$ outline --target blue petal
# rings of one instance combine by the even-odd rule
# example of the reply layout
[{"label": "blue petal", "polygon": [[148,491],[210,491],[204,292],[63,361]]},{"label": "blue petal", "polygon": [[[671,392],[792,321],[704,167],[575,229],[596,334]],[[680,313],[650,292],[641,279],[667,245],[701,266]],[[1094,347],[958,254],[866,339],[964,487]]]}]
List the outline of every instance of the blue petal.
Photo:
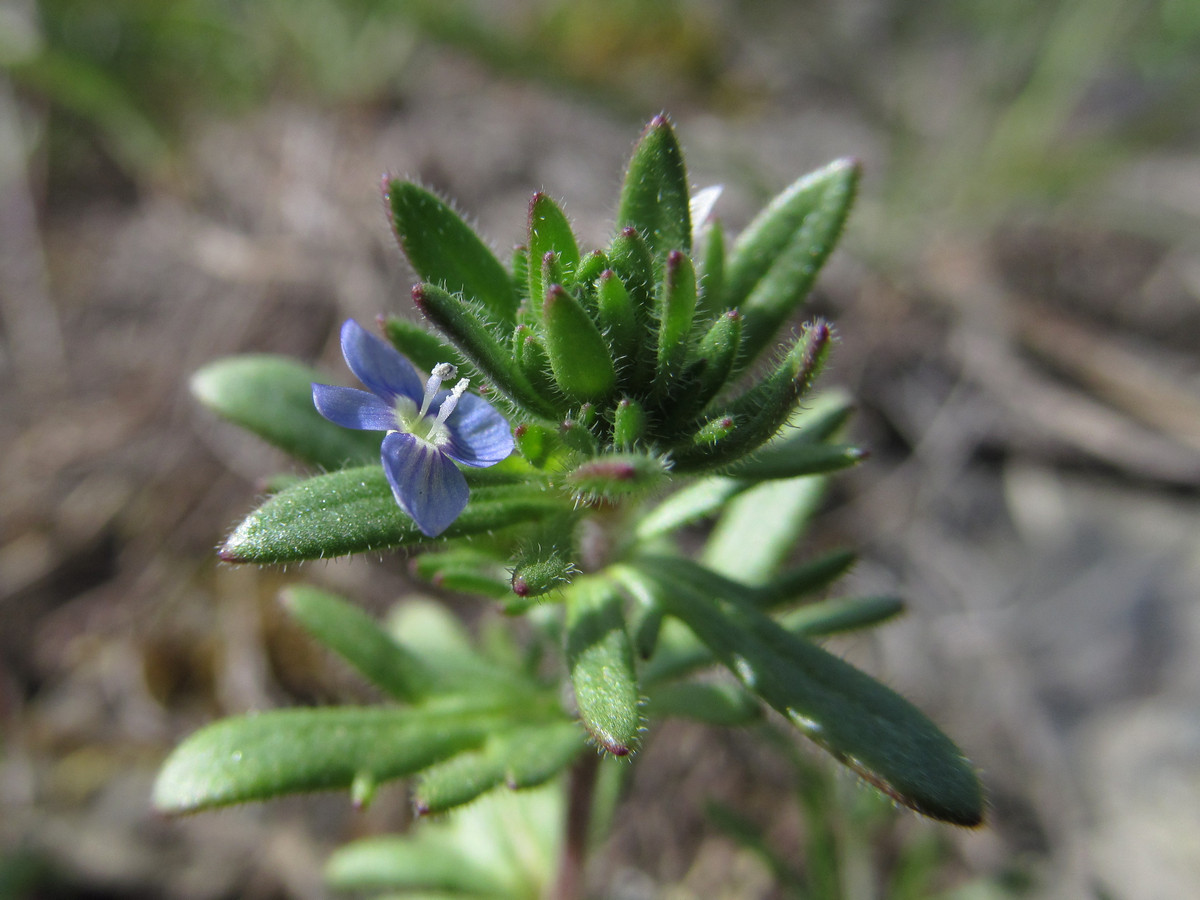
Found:
[{"label": "blue petal", "polygon": [[410,434],[394,432],[383,438],[381,453],[384,469],[398,504],[412,518],[423,533],[431,537],[439,536],[458,516],[468,503],[469,491],[465,478],[450,459],[434,447]]},{"label": "blue petal", "polygon": [[361,430],[386,431],[397,428],[395,409],[375,394],[352,388],[313,383],[312,387],[314,404],[319,413],[327,419],[343,427]]},{"label": "blue petal", "polygon": [[505,459],[513,452],[514,442],[510,425],[493,406],[477,395],[464,394],[447,420],[449,440],[442,448],[445,453],[459,462],[474,467],[489,467]]},{"label": "blue petal", "polygon": [[379,338],[369,333],[352,320],[347,320],[341,328],[341,346],[347,365],[370,391],[392,404],[396,396],[406,396],[420,408],[424,393],[424,382],[415,369],[399,352]]}]

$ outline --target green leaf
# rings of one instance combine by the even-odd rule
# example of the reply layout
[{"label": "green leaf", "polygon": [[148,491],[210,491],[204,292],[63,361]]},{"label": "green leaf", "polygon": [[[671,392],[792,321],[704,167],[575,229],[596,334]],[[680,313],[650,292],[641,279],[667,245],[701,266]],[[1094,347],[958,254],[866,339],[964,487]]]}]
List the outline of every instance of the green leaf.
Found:
[{"label": "green leaf", "polygon": [[852,550],[838,549],[824,554],[791,569],[754,591],[749,599],[760,609],[767,610],[793,603],[828,586],[850,570],[858,558]]},{"label": "green leaf", "polygon": [[505,752],[507,757],[505,779],[509,787],[516,789],[535,787],[548,781],[572,763],[585,748],[584,734],[575,721],[562,722],[552,722],[522,729],[509,738]]},{"label": "green leaf", "polygon": [[611,583],[602,578],[590,577],[575,580],[567,591],[566,655],[581,721],[602,749],[622,757],[637,748],[640,733],[639,694],[631,646],[622,614],[620,595]]},{"label": "green leaf", "polygon": [[421,280],[438,285],[452,294],[459,293],[481,304],[496,321],[510,325],[515,323],[518,299],[508,272],[471,228],[447,205],[434,195],[412,183],[385,179],[385,199],[391,212],[393,228],[402,249]]},{"label": "green leaf", "polygon": [[498,339],[479,310],[463,300],[428,282],[414,288],[412,296],[415,305],[485,376],[491,379],[500,390],[518,404],[537,414],[554,418],[558,414],[555,406],[532,386],[516,363],[510,350],[507,337],[503,343]]},{"label": "green leaf", "polygon": [[422,772],[414,794],[414,804],[419,814],[436,814],[472,801],[502,784],[514,789],[538,786],[557,775],[584,749],[584,736],[577,724],[570,720],[524,727],[493,733],[481,749],[462,753]]},{"label": "green leaf", "polygon": [[509,897],[503,876],[483,861],[475,860],[443,832],[420,829],[416,833],[403,836],[385,836],[362,839],[337,849],[326,865],[325,878],[334,891],[403,891],[403,897],[414,897],[414,892],[430,892],[424,896],[444,898],[495,898]]},{"label": "green leaf", "polygon": [[442,759],[480,744],[496,724],[497,718],[485,708],[456,707],[445,711],[430,709],[340,708],[283,710],[221,720],[198,731],[177,747],[165,762],[154,787],[154,807],[162,813],[174,814],[310,791],[349,788],[360,774],[379,782],[412,774]]},{"label": "green leaf", "polygon": [[747,725],[761,718],[761,710],[758,701],[744,689],[736,685],[725,683],[697,682],[683,682],[666,685],[649,690],[646,711],[649,718],[681,718],[721,727],[738,727]]},{"label": "green leaf", "polygon": [[546,351],[557,383],[568,396],[580,402],[603,400],[613,391],[616,379],[614,364],[607,345],[594,322],[575,297],[559,285],[551,285],[547,291],[543,306],[543,319],[546,336]]},{"label": "green leaf", "polygon": [[745,317],[742,366],[747,366],[772,339],[780,327],[806,297],[818,273],[839,238],[855,194],[860,172],[858,161],[842,159],[800,179],[771,202],[736,240],[726,272],[725,306],[739,308]]},{"label": "green leaf", "polygon": [[670,495],[647,513],[636,524],[636,534],[639,540],[646,541],[715,515],[734,497],[747,489],[748,483],[734,479],[713,476],[695,481]]},{"label": "green leaf", "polygon": [[271,444],[310,464],[331,470],[379,459],[381,434],[344,429],[323,418],[313,405],[312,382],[328,382],[327,377],[318,371],[286,358],[266,355],[246,355],[213,361],[193,375],[190,384],[193,395],[204,405],[226,419],[258,435]]},{"label": "green leaf", "polygon": [[703,250],[701,274],[699,280],[699,294],[697,314],[702,320],[711,318],[728,309],[730,305],[724,300],[725,286],[725,248],[724,229],[720,221],[714,221],[707,231]]},{"label": "green leaf", "polygon": [[614,409],[613,434],[613,444],[620,449],[629,449],[638,444],[645,435],[647,427],[647,418],[643,406],[638,401],[627,398],[622,398]]},{"label": "green leaf", "polygon": [[617,218],[618,228],[634,227],[643,235],[655,255],[663,255],[670,250],[690,251],[692,230],[690,217],[688,181],[682,152],[673,129],[665,116],[658,115],[648,124],[635,148],[623,184]]},{"label": "green leaf", "polygon": [[791,552],[811,521],[825,495],[827,479],[820,475],[759,484],[741,493],[727,505],[710,536],[701,557],[706,565],[741,582],[758,585],[768,581]]},{"label": "green leaf", "polygon": [[413,797],[414,808],[419,816],[440,813],[469,802],[503,784],[505,772],[504,761],[494,749],[495,743],[492,737],[482,749],[460,754],[425,770],[418,780]]},{"label": "green leaf", "polygon": [[528,223],[529,240],[528,247],[530,264],[528,268],[529,282],[529,297],[534,298],[543,297],[550,282],[544,280],[542,263],[548,253],[555,254],[562,271],[571,276],[572,282],[579,265],[579,249],[569,223],[559,206],[546,194],[539,192],[533,196],[529,206]]},{"label": "green leaf", "polygon": [[682,620],[741,681],[809,737],[890,797],[926,815],[964,826],[979,825],[984,815],[984,794],[975,772],[954,743],[908,701],[839,658],[791,634],[743,600],[749,590],[693,563],[677,558],[657,557],[638,560],[637,567],[660,585],[659,600],[669,614]]},{"label": "green leaf", "polygon": [[394,698],[408,702],[420,699],[428,689],[430,674],[421,661],[395,642],[387,632],[359,608],[329,592],[311,586],[297,585],[285,590],[282,596],[285,607],[312,635],[341,656],[369,680]]},{"label": "green leaf", "polygon": [[696,386],[681,402],[682,411],[692,413],[701,409],[726,386],[739,355],[741,339],[742,319],[738,310],[729,310],[718,317],[701,340],[696,354],[697,360],[703,360],[705,364]]},{"label": "green leaf", "polygon": [[779,625],[791,633],[806,637],[817,637],[872,627],[895,617],[904,611],[904,604],[901,599],[891,596],[866,596],[849,598],[836,598],[800,607],[785,614],[778,619]]},{"label": "green leaf", "polygon": [[697,293],[695,273],[690,258],[681,251],[672,251],[668,254],[665,274],[661,289],[658,313],[659,324],[655,381],[655,388],[660,395],[665,396],[681,374],[683,365],[689,349],[689,338],[696,309]]},{"label": "green leaf", "polygon": [[620,277],[612,269],[603,271],[598,281],[596,297],[596,315],[603,334],[609,346],[611,355],[624,375],[639,352],[641,334],[632,297]]},{"label": "green leaf", "polygon": [[[422,373],[431,372],[435,365],[444,362],[451,362],[461,369],[465,368],[464,359],[457,349],[446,343],[415,321],[390,315],[383,320],[383,327],[385,335],[396,348]],[[469,377],[469,371],[462,371],[462,376]]]},{"label": "green leaf", "polygon": [[733,419],[734,429],[722,440],[709,443],[697,441],[681,445],[674,452],[675,470],[685,472],[727,465],[738,460],[772,438],[792,415],[798,402],[808,391],[822,368],[831,341],[831,330],[825,322],[819,320],[806,327],[792,350],[780,365],[763,380],[734,400],[719,412],[724,416]]},{"label": "green leaf", "polygon": [[783,440],[769,444],[725,470],[729,476],[754,480],[782,479],[835,472],[858,464],[869,454],[861,448],[846,444],[833,444]]},{"label": "green leaf", "polygon": [[[218,554],[227,562],[275,563],[326,558],[421,543],[433,543],[397,505],[381,466],[367,466],[314,477],[274,495],[238,525]],[[485,487],[473,488],[467,508],[442,535],[446,538],[482,533],[539,518],[563,506],[554,495],[526,490],[520,487]]]},{"label": "green leaf", "polygon": [[559,855],[563,800],[560,785],[518,792],[494,792],[440,822],[424,822],[404,836],[375,837],[356,841],[335,851],[326,866],[326,880],[335,891],[392,891],[388,896],[421,897],[442,900],[455,897],[495,900],[528,900],[547,896]]}]

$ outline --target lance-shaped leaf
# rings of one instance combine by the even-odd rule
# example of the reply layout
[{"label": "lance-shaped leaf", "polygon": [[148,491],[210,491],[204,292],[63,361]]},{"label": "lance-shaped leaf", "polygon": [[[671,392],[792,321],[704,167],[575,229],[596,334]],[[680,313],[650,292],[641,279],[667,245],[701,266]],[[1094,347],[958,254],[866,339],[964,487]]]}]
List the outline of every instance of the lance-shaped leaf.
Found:
[{"label": "lance-shaped leaf", "polygon": [[601,274],[597,283],[596,302],[596,315],[603,334],[609,346],[612,357],[624,375],[631,366],[640,351],[641,334],[632,298],[621,278],[610,268]]},{"label": "lance-shaped leaf", "polygon": [[508,347],[498,339],[484,319],[472,305],[432,284],[424,284],[414,287],[412,294],[414,304],[482,373],[493,381],[497,387],[514,401],[534,413],[554,418],[557,413],[554,405],[533,387],[517,365]]},{"label": "lance-shaped leaf", "polygon": [[648,124],[635,148],[623,184],[617,218],[618,228],[633,226],[644,236],[655,254],[664,254],[667,250],[679,248],[690,252],[692,234],[688,182],[682,152],[673,129],[665,116],[658,115]]},{"label": "lance-shaped leaf", "polygon": [[574,581],[567,592],[566,653],[570,676],[581,720],[591,735],[603,749],[618,756],[626,755],[636,748],[640,732],[639,694],[631,646],[621,609],[621,596],[609,581],[595,576]]},{"label": "lance-shaped leaf", "polygon": [[660,293],[658,313],[659,328],[657,350],[655,386],[659,395],[666,395],[673,381],[678,379],[689,348],[688,341],[696,309],[697,293],[695,273],[690,258],[680,251],[671,251],[667,257],[666,269]]},{"label": "lance-shaped leaf", "polygon": [[399,896],[449,898],[510,897],[503,872],[497,872],[483,860],[478,859],[443,833],[428,834],[428,829],[422,828],[411,834],[366,838],[339,848],[326,864],[325,877],[331,889],[338,891],[403,891]]},{"label": "lance-shaped leaf", "polygon": [[326,420],[315,409],[312,399],[312,382],[325,380],[321,373],[286,358],[264,355],[250,355],[223,359],[210,363],[192,377],[190,385],[193,394],[207,407],[226,419],[258,435],[271,444],[308,463],[328,470],[379,459],[380,438],[377,434],[349,431]]},{"label": "lance-shaped leaf", "polygon": [[608,348],[595,323],[572,294],[559,285],[551,285],[547,291],[543,306],[543,320],[546,338],[546,350],[556,382],[567,395],[580,402],[602,400],[612,392],[616,379],[614,364]]},{"label": "lance-shaped leaf", "polygon": [[554,873],[561,836],[562,792],[556,785],[528,791],[495,793],[441,821],[424,823],[403,836],[374,837],[356,841],[335,851],[324,870],[329,887],[337,891],[388,892],[388,896],[445,900],[456,897],[496,900],[515,900],[545,896]]},{"label": "lance-shaped leaf", "polygon": [[818,443],[784,440],[767,446],[735,463],[725,470],[728,475],[753,480],[781,479],[835,472],[857,464],[867,457],[867,451],[853,445]]},{"label": "lance-shaped leaf", "polygon": [[736,240],[728,265],[724,301],[727,306],[740,308],[745,318],[742,366],[750,364],[807,295],[819,271],[837,242],[854,198],[860,171],[857,161],[843,159],[798,180],[769,204]]},{"label": "lance-shaped leaf", "polygon": [[459,367],[461,376],[470,376],[469,370],[464,370],[464,359],[457,349],[446,343],[415,321],[395,316],[389,316],[382,319],[384,334],[396,349],[413,363],[419,372],[431,372],[437,364],[448,362]]},{"label": "lance-shaped leaf", "polygon": [[[382,467],[374,465],[317,476],[276,494],[243,520],[226,541],[219,555],[228,562],[275,563],[324,558],[377,550],[429,541],[396,503]],[[465,510],[443,534],[443,538],[477,534],[536,519],[563,506],[550,495],[510,486],[476,487]]]},{"label": "lance-shaped leaf", "polygon": [[726,386],[740,352],[742,321],[740,311],[729,310],[718,317],[701,340],[696,353],[696,358],[704,363],[694,388],[679,399],[679,409],[675,415],[678,420],[701,409]]},{"label": "lance-shaped leaf", "polygon": [[824,363],[831,336],[829,326],[820,320],[806,327],[798,342],[782,363],[761,382],[733,401],[720,412],[733,420],[733,429],[720,440],[711,442],[695,441],[676,447],[674,458],[677,471],[689,471],[726,465],[739,459],[766,442],[787,422],[797,403],[808,391]]},{"label": "lance-shaped leaf", "polygon": [[607,256],[603,251],[595,250],[581,258],[576,274],[575,281],[582,286],[588,285],[595,281],[602,273],[610,268]]},{"label": "lance-shaped leaf", "polygon": [[685,526],[716,515],[730,500],[749,487],[747,482],[715,476],[698,480],[672,494],[639,519],[636,526],[636,535],[642,541],[647,541]]},{"label": "lance-shaped leaf", "polygon": [[764,584],[772,578],[809,526],[824,496],[828,479],[820,475],[757,484],[738,494],[724,509],[704,548],[703,560],[706,565],[741,582],[755,585]]},{"label": "lance-shaped leaf", "polygon": [[433,709],[343,708],[282,710],[222,720],[195,733],[171,753],[160,772],[154,791],[154,805],[162,813],[179,813],[309,791],[350,788],[354,780],[365,778],[377,783],[415,773],[436,762],[481,743],[496,725],[497,717],[485,709],[455,708],[445,712]]},{"label": "lance-shaped leaf", "polygon": [[929,816],[965,826],[979,825],[984,815],[983,791],[974,771],[957,746],[908,701],[844,661],[795,636],[742,600],[747,588],[680,558],[656,557],[638,561],[638,568],[660,584],[659,600],[670,615],[681,619],[750,690],[780,712],[807,736],[895,800]]},{"label": "lance-shaped leaf", "polygon": [[414,795],[414,804],[419,814],[437,814],[472,801],[496,787],[523,788],[540,785],[561,772],[585,748],[584,734],[575,722],[559,721],[499,731],[491,735],[481,749],[464,752],[421,773]]},{"label": "lance-shaped leaf", "polygon": [[515,321],[518,299],[508,272],[478,236],[451,208],[430,192],[414,184],[393,179],[385,179],[384,189],[394,231],[402,249],[421,279],[441,286],[451,293],[459,293],[479,303],[499,323],[511,324]]},{"label": "lance-shaped leaf", "polygon": [[620,231],[614,238],[608,251],[611,267],[620,277],[632,298],[639,323],[648,321],[655,301],[655,264],[650,248],[641,234],[635,228],[629,227]]},{"label": "lance-shaped leaf", "polygon": [[647,417],[642,404],[635,400],[623,398],[614,409],[613,420],[613,442],[616,447],[623,449],[629,449],[642,440],[646,433],[647,427]]},{"label": "lance-shaped leaf", "polygon": [[887,621],[904,612],[904,602],[899,598],[892,596],[866,596],[862,597],[836,598],[800,607],[785,614],[778,619],[779,625],[793,634],[809,637],[819,637],[871,627]]},{"label": "lance-shaped leaf", "polygon": [[396,643],[389,634],[361,609],[329,592],[311,586],[297,585],[286,590],[282,597],[285,606],[307,631],[343,658],[374,684],[391,696],[403,701],[412,702],[422,697],[428,689],[432,676],[421,660]]},{"label": "lance-shaped leaf", "polygon": [[836,549],[796,566],[755,590],[748,598],[756,607],[765,610],[787,605],[823,589],[848,572],[857,560],[857,555],[852,551],[845,549]]},{"label": "lance-shaped leaf", "polygon": [[546,288],[550,282],[544,280],[542,262],[548,254],[555,254],[555,263],[561,272],[570,275],[573,280],[579,265],[579,249],[569,223],[559,206],[546,194],[539,192],[533,196],[529,206],[528,221],[528,248],[530,264],[528,268],[529,286],[529,297],[544,297]]},{"label": "lance-shaped leaf", "polygon": [[761,718],[761,709],[758,701],[746,690],[734,684],[702,682],[677,682],[649,690],[646,711],[649,718],[681,718],[721,727],[738,727],[747,725]]},{"label": "lance-shaped leaf", "polygon": [[725,300],[725,246],[724,229],[719,221],[714,221],[706,233],[702,258],[702,268],[699,280],[699,293],[697,315],[702,320],[712,318],[731,306]]}]

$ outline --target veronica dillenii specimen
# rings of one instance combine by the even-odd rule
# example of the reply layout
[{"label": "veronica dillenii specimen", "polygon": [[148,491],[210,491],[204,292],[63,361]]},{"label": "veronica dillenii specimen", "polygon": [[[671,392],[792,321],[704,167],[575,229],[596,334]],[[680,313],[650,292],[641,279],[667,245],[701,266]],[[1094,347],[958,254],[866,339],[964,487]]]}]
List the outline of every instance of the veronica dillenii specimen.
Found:
[{"label": "veronica dillenii specimen", "polygon": [[382,463],[396,501],[426,536],[439,536],[460,514],[469,500],[469,485],[456,463],[479,468],[495,465],[512,454],[514,443],[509,425],[497,410],[479,396],[467,393],[468,379],[460,379],[451,390],[442,390],[442,383],[456,378],[457,368],[447,362],[436,365],[425,383],[411,363],[390,346],[349,319],[341,328],[341,347],[348,367],[370,391],[322,384],[312,384],[314,405],[324,418],[349,429],[387,431],[381,446]]}]

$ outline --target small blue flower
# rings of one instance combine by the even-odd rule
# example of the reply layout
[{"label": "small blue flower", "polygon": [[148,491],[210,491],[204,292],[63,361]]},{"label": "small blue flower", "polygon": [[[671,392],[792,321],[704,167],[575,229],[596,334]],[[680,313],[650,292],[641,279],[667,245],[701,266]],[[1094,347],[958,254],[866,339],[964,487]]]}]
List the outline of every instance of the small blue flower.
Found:
[{"label": "small blue flower", "polygon": [[313,401],[320,414],[334,423],[351,429],[387,431],[381,446],[382,463],[397,502],[426,536],[438,536],[455,520],[467,504],[470,489],[455,462],[474,467],[490,467],[510,456],[515,444],[508,423],[486,400],[465,392],[469,381],[463,378],[450,390],[441,390],[442,383],[455,378],[458,370],[450,363],[439,363],[424,383],[414,367],[393,348],[349,319],[341,328],[341,346],[347,365],[370,391],[313,383]]}]

